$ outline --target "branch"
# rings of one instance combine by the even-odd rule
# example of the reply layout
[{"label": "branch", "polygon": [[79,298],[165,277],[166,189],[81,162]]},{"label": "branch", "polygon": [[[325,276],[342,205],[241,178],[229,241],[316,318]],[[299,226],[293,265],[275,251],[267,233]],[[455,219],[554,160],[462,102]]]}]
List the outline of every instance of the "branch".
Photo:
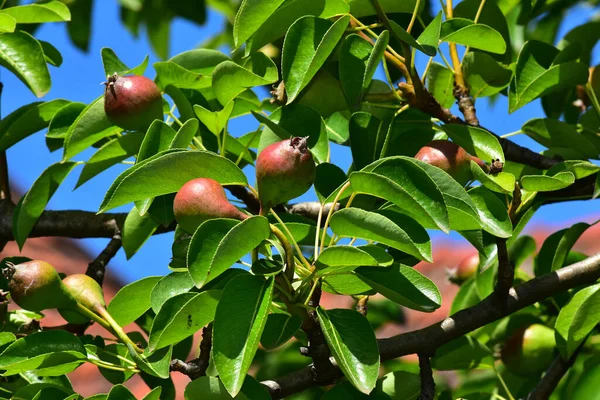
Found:
[{"label": "branch", "polygon": [[[290,206],[287,210],[288,213],[301,215],[312,220],[317,221],[319,215],[320,207],[321,206],[319,202],[305,202],[301,203],[298,203]],[[327,215],[334,203],[329,203],[325,205],[323,211],[323,215]],[[337,211],[339,208],[339,204],[336,204],[334,211]],[[325,221],[323,217],[323,225]]]},{"label": "branch", "polygon": [[555,389],[562,378],[568,371],[575,361],[583,345],[583,343],[566,362],[559,354],[554,360],[538,384],[527,396],[527,400],[543,400],[548,399]]},{"label": "branch", "polygon": [[497,281],[494,293],[501,298],[506,298],[513,284],[514,278],[514,266],[510,260],[508,254],[506,242],[506,239],[502,238],[497,238],[496,240],[498,252],[498,266]]},{"label": "branch", "polygon": [[[405,333],[389,338],[378,340],[381,359],[383,361],[415,353],[427,353],[482,326],[486,325],[557,293],[585,284],[593,283],[600,278],[600,253],[582,261],[533,279],[510,289],[506,298],[502,299],[493,294],[489,296],[476,305],[458,312],[439,322],[422,329]],[[333,379],[326,383],[312,376],[312,364],[301,370],[281,378],[269,381],[263,383],[273,398],[278,398],[302,391],[311,387],[333,383]],[[339,377],[341,373],[337,367],[332,375]]]},{"label": "branch", "polygon": [[212,323],[211,323],[202,329],[202,341],[200,345],[200,352],[199,357],[193,360],[186,362],[176,359],[172,359],[170,366],[171,371],[176,371],[184,374],[188,376],[193,380],[206,375],[206,371],[209,365],[211,348],[212,346]]},{"label": "branch", "polygon": [[258,214],[260,207],[260,203],[257,197],[243,186],[235,185],[226,185],[225,188],[229,190],[231,194],[243,202],[247,207],[250,212],[254,214]]},{"label": "branch", "polygon": [[98,256],[93,262],[89,264],[85,274],[96,280],[100,286],[102,286],[105,273],[106,266],[110,261],[118,252],[122,245],[122,240],[120,232],[116,232],[106,247]]},{"label": "branch", "polygon": [[418,355],[420,372],[421,384],[421,391],[420,400],[433,400],[435,396],[435,382],[433,378],[433,372],[432,370],[430,356],[424,353],[419,353]]}]

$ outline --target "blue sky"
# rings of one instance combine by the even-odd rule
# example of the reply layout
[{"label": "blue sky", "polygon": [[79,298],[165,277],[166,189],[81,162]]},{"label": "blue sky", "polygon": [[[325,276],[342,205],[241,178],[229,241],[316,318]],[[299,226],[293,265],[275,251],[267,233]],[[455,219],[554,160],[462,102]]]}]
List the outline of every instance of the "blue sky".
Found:
[{"label": "blue sky", "polygon": [[[117,0],[95,1],[92,37],[88,54],[81,52],[69,42],[65,24],[46,24],[37,31],[36,37],[50,42],[61,51],[64,61],[60,68],[51,67],[52,89],[43,100],[61,98],[88,103],[103,93],[101,83],[105,78],[100,56],[101,47],[111,47],[126,64],[132,66],[139,64],[146,55],[150,53],[150,64],[159,60],[153,55],[143,32],[138,39],[133,38],[119,22]],[[161,275],[169,272],[167,267],[171,254],[172,233],[152,237],[132,259],[127,262],[122,249],[109,265],[110,273],[118,274],[122,280],[129,281],[150,275]],[[60,160],[62,155],[60,151],[49,153],[45,145],[44,132],[40,132],[11,147],[8,152],[11,180],[23,190],[27,190],[48,165]],[[96,211],[107,189],[117,175],[128,166],[121,165],[108,170],[73,192],[81,167],[75,169],[55,194],[49,204],[48,209],[81,209]],[[478,116],[483,125],[499,134],[517,131],[528,119],[544,116],[540,103],[536,101],[508,116],[506,98],[501,97],[492,108],[485,100],[477,103]],[[171,55],[194,48],[210,35],[220,30],[222,26],[222,17],[213,11],[209,11],[206,24],[201,27],[180,19],[173,21],[171,29]],[[592,220],[594,215],[599,216],[599,201],[587,202],[574,202],[543,207],[535,216],[532,225],[541,223],[551,224],[554,229],[560,229],[577,220]],[[3,116],[26,104],[37,100],[21,82],[3,68],[0,77],[4,85],[1,106]],[[561,27],[558,37],[589,18],[589,11],[578,7],[570,13]],[[236,137],[255,129],[258,124],[250,117],[243,117],[229,125],[232,132]],[[349,149],[334,145],[331,161],[346,169],[350,163]],[[107,239],[87,239],[81,242],[95,255],[100,252],[107,243]],[[542,148],[522,134],[512,138],[518,143],[538,151]],[[434,240],[461,240],[457,236],[434,233]],[[86,160],[94,153],[93,149],[78,155],[77,160]],[[426,60],[423,56],[417,60],[417,66],[422,72]],[[299,200],[314,200],[314,192],[310,191]],[[150,65],[146,73],[147,77],[154,78],[154,72]],[[254,182],[253,170],[248,169],[249,181]],[[122,207],[114,211],[128,211],[128,207]],[[598,50],[593,60],[598,63]],[[447,46],[442,48],[447,55]]]}]

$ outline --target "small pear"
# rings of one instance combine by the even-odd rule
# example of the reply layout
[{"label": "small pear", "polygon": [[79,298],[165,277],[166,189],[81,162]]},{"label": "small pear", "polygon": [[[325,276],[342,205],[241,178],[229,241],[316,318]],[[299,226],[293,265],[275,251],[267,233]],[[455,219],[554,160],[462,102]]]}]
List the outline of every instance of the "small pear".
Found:
[{"label": "small pear", "polygon": [[308,148],[306,137],[293,137],[293,138],[274,143],[266,147],[259,155],[256,161],[256,174],[259,197],[261,205],[261,214],[265,214],[271,208],[278,204],[284,203],[301,195],[308,191],[314,182],[316,173],[316,167],[312,154]]},{"label": "small pear", "polygon": [[454,143],[447,140],[434,140],[429,143],[420,149],[414,158],[439,168],[445,171],[461,184],[463,185],[473,178],[470,166],[470,160],[475,161],[484,171],[488,171],[488,168],[482,160],[469,154],[461,147]]},{"label": "small pear", "polygon": [[507,369],[517,374],[530,375],[537,374],[545,371],[553,360],[556,354],[556,346],[554,330],[541,324],[534,324],[520,329],[513,333],[505,342],[501,352],[501,358]]},{"label": "small pear", "polygon": [[479,253],[475,253],[466,257],[456,266],[452,268],[447,268],[446,272],[450,281],[455,284],[460,285],[473,276],[477,273],[478,268],[480,260]]},{"label": "small pear", "polygon": [[31,311],[40,311],[48,309],[61,308],[74,308],[76,305],[76,301],[63,283],[54,267],[50,264],[41,260],[32,260],[30,261],[9,267],[12,274],[9,278],[9,282],[8,287],[13,301],[23,309]]},{"label": "small pear", "polygon": [[191,234],[206,220],[217,218],[229,218],[241,220],[248,218],[248,216],[239,210],[228,201],[224,190],[220,183],[210,178],[197,178],[185,183],[175,196],[173,208],[175,219],[183,230]]},{"label": "small pear", "polygon": [[[93,311],[100,307],[104,308],[106,305],[102,289],[98,283],[92,278],[84,274],[74,274],[63,279],[63,283],[67,288],[76,301],[90,310]],[[58,311],[66,321],[76,324],[83,324],[88,323],[90,319],[73,310],[65,309],[59,309]]]}]

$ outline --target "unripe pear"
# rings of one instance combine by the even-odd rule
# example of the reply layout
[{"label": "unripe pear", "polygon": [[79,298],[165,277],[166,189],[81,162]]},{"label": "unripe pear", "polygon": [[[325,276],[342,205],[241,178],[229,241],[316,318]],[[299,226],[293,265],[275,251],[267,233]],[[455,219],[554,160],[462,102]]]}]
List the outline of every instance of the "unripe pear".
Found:
[{"label": "unripe pear", "polygon": [[129,130],[146,131],[151,124],[156,119],[163,120],[163,102],[161,93],[157,85],[151,80],[142,76],[119,76],[115,73],[111,76],[107,77],[104,99],[104,105],[105,113],[112,122],[123,129]]},{"label": "unripe pear", "polygon": [[439,168],[445,171],[461,184],[465,184],[473,178],[470,166],[470,160],[475,161],[485,172],[489,169],[482,160],[467,153],[463,148],[452,142],[445,140],[434,140],[429,143],[420,149],[414,158]]},{"label": "unripe pear", "polygon": [[61,280],[59,275],[52,265],[44,261],[38,260],[34,260],[9,267],[12,275],[9,279],[8,287],[13,301],[23,309],[31,311],[39,311],[56,308],[73,308],[77,305],[75,300]]},{"label": "unripe pear", "polygon": [[450,281],[455,284],[460,285],[470,278],[476,274],[478,269],[479,263],[479,253],[475,253],[470,255],[465,258],[456,266],[452,268],[447,268],[447,274]]},{"label": "unripe pear", "polygon": [[267,213],[269,209],[278,204],[284,203],[305,193],[312,185],[315,179],[316,167],[312,155],[307,146],[307,137],[294,137],[267,146],[259,155],[256,161],[256,174],[259,197],[261,205],[261,213]]},{"label": "unripe pear", "polygon": [[[74,274],[63,279],[63,283],[77,302],[92,311],[94,311],[98,306],[104,308],[106,305],[102,289],[98,283],[92,278],[84,274]],[[66,321],[76,324],[84,324],[90,321],[90,319],[73,310],[63,309],[59,309],[59,312]]]},{"label": "unripe pear", "polygon": [[547,369],[555,357],[556,349],[555,334],[553,329],[540,324],[533,324],[529,326],[521,328],[511,335],[506,341],[501,352],[501,358],[507,369],[514,373],[526,375],[531,375],[540,373]]},{"label": "unripe pear", "polygon": [[215,218],[229,218],[243,220],[249,217],[239,210],[229,202],[222,186],[215,180],[208,178],[196,178],[184,184],[175,196],[173,208],[176,220],[183,230],[189,233],[194,233],[198,226],[207,220]]}]

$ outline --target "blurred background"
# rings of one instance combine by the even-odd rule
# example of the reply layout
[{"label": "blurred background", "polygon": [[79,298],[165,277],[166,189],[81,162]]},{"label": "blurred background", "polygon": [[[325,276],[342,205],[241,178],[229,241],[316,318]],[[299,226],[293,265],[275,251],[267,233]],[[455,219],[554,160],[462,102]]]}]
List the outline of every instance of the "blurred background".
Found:
[{"label": "blurred background", "polygon": [[[126,28],[121,21],[118,0],[93,1],[91,34],[87,52],[75,47],[69,37],[66,23],[43,24],[34,35],[39,39],[51,42],[62,54],[64,61],[60,68],[51,67],[52,89],[43,101],[59,98],[88,103],[103,94],[105,76],[100,56],[102,47],[111,47],[126,65],[132,67],[141,63],[147,54],[151,59],[145,75],[154,78],[152,63],[160,60],[143,29],[136,38]],[[436,282],[443,294],[444,306],[432,314],[407,315],[400,330],[412,330],[434,322],[446,316],[457,288],[447,281],[444,267],[451,267],[477,251],[456,233],[448,235],[433,230],[434,264],[419,265],[420,270]],[[121,249],[108,265],[106,289],[110,298],[121,285],[147,276],[168,274],[173,233],[153,236],[129,261]],[[106,246],[108,239],[93,239],[77,240],[41,238],[27,241],[22,254],[29,257],[42,257],[55,265],[60,272],[84,272],[86,267]],[[43,131],[20,142],[8,150],[10,177],[16,201],[50,164],[61,161],[62,151],[48,152]],[[56,210],[78,209],[97,211],[106,191],[115,178],[129,166],[121,164],[111,168],[76,190],[75,186],[81,167],[76,168],[62,184],[46,208]],[[549,234],[579,221],[592,222],[600,218],[600,200],[563,203],[545,206],[538,211],[525,230],[536,239],[538,249]],[[170,25],[169,34],[162,37],[162,48],[168,52],[168,57],[198,47],[225,28],[227,18],[213,8],[207,8],[206,20],[203,26],[181,18],[175,18]],[[477,101],[477,112],[482,125],[500,135],[518,131],[528,119],[545,116],[539,99],[509,115],[506,96],[499,96],[492,103],[486,98]],[[1,101],[1,115],[5,116],[23,105],[38,100],[15,76],[0,68],[0,80],[4,85]],[[592,18],[594,9],[582,5],[570,9],[558,29],[557,38],[561,37],[572,28]],[[600,230],[596,227],[586,232],[575,247],[577,251],[591,253],[600,247]],[[229,126],[231,134],[237,137],[256,129],[259,123],[250,115],[236,118]],[[331,161],[347,171],[351,161],[349,148],[333,144]],[[543,151],[542,147],[524,135],[516,135],[511,139],[536,151]],[[328,296],[325,307],[343,306],[346,300],[338,296]],[[421,73],[428,59],[423,54],[417,53],[416,66]],[[1,255],[17,255],[18,249],[12,242]],[[77,155],[76,160],[88,160],[95,148]],[[597,46],[593,53],[592,66],[600,63],[600,52]],[[315,200],[316,196],[312,190],[297,201]],[[81,388],[89,395],[98,391],[87,383]],[[245,167],[250,183],[254,184],[254,169]],[[385,336],[399,332],[397,327],[392,331],[383,330],[378,334]],[[260,88],[257,92],[260,98],[269,96],[267,90]],[[440,6],[437,1],[431,1],[434,16]],[[375,78],[385,80],[381,66]],[[129,205],[113,211],[129,212]],[[224,45],[220,50],[227,54],[232,50]],[[134,380],[127,385],[143,384]],[[453,112],[459,114],[458,108],[454,105]],[[177,380],[188,379],[178,374]],[[441,48],[447,54],[447,45]]]}]

